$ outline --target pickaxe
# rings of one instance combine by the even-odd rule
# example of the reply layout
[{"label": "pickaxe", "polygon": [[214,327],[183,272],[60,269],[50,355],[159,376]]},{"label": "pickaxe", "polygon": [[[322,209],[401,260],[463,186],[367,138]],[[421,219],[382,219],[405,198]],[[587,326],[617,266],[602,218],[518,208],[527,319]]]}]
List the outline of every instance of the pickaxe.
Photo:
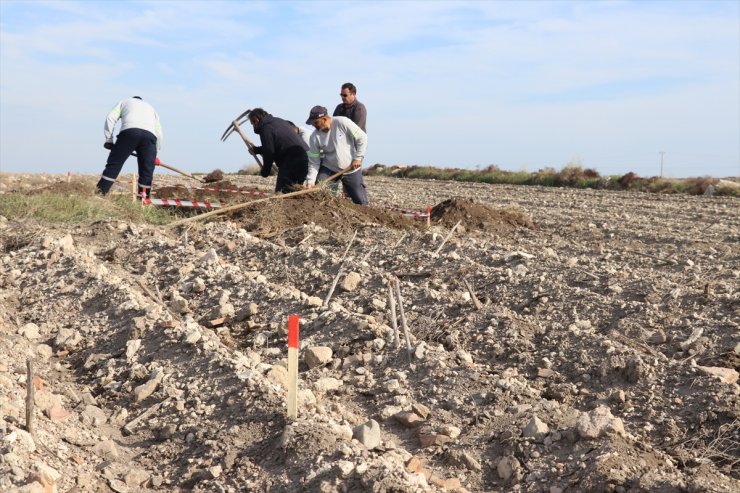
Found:
[{"label": "pickaxe", "polygon": [[[155,160],[155,166],[161,166],[181,174],[184,176],[194,179],[202,183],[206,183],[203,180],[193,175],[183,171],[179,169],[161,162],[158,156]],[[131,153],[134,156],[138,156],[135,151]]]},{"label": "pickaxe", "polygon": [[220,141],[224,141],[235,131],[239,134],[247,146],[249,153],[253,156],[260,168],[264,167],[260,159],[254,151],[254,146],[243,131],[241,129],[240,125],[244,124],[248,120],[251,109],[248,109],[235,119],[232,122],[223,134]]},{"label": "pickaxe", "polygon": [[155,165],[164,167],[171,170],[193,179],[202,183],[206,183],[201,179],[193,175],[183,171],[173,166],[162,163],[158,157],[157,157],[155,161]]}]

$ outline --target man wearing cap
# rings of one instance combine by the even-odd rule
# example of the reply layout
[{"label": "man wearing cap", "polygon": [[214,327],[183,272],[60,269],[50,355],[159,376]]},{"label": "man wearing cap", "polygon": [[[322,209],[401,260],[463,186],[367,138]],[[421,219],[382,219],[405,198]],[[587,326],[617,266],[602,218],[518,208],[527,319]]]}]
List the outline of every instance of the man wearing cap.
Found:
[{"label": "man wearing cap", "polygon": [[303,139],[296,133],[291,122],[273,116],[261,108],[255,108],[249,114],[249,119],[256,134],[260,135],[261,145],[254,147],[254,152],[263,156],[263,165],[261,171],[261,176],[266,177],[270,174],[273,162],[277,165],[278,171],[275,188],[276,192],[287,193],[294,190],[295,186],[304,184],[308,170],[307,146]]},{"label": "man wearing cap", "polygon": [[341,86],[340,95],[342,101],[334,110],[333,116],[343,116],[348,118],[357,124],[363,131],[367,133],[366,126],[367,111],[365,105],[356,99],[356,88],[354,84],[347,82]]},{"label": "man wearing cap", "polygon": [[361,170],[361,165],[367,146],[367,135],[358,125],[348,118],[340,116],[330,117],[325,106],[314,106],[311,110],[306,123],[313,125],[316,130],[310,135],[308,155],[309,168],[307,181],[311,186],[316,181],[322,181],[350,165],[353,169],[340,177],[344,190],[354,203],[362,205],[368,205],[368,198]]},{"label": "man wearing cap", "polygon": [[[114,183],[128,157],[135,151],[137,152],[138,168],[138,191],[140,196],[148,197],[151,189],[157,153],[161,148],[162,136],[162,131],[158,115],[151,105],[137,95],[119,102],[108,114],[104,128],[105,141],[104,147],[110,151],[105,168],[97,185],[97,192],[103,195],[107,194]],[[113,141],[113,132],[118,120],[121,120],[120,132],[115,143]]]}]

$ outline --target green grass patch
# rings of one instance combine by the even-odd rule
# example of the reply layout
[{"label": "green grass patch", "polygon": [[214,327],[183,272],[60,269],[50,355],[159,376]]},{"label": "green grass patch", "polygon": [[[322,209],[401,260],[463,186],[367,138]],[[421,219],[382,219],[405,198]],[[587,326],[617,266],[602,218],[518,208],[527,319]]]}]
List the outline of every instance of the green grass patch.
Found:
[{"label": "green grass patch", "polygon": [[32,218],[45,222],[63,224],[75,224],[107,219],[120,219],[132,222],[137,222],[160,225],[166,224],[182,217],[174,211],[151,206],[142,207],[139,202],[132,202],[131,196],[115,195],[105,197],[93,196],[58,194],[53,193],[45,194],[34,194],[8,193],[0,196],[0,214],[10,220]]}]

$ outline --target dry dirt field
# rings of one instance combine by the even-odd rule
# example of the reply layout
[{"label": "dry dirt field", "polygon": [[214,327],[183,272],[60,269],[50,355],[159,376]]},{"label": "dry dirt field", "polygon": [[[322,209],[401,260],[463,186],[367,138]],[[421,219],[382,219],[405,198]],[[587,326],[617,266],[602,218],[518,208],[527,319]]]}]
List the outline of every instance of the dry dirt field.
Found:
[{"label": "dry dirt field", "polygon": [[[178,491],[221,492],[593,492],[740,492],[740,200],[728,197],[683,196],[371,178],[367,180],[372,207],[363,209],[327,194],[267,201],[224,215],[171,228],[111,220],[69,227],[0,219],[0,492],[119,492]],[[0,174],[0,202],[10,192],[90,194],[95,178]],[[298,419],[286,420],[287,318],[292,313],[301,316]],[[35,366],[32,433],[26,432],[26,360]],[[224,187],[271,190],[271,182],[257,177],[229,176]],[[431,226],[390,209],[424,210],[432,205]],[[169,185],[188,183],[170,175],[157,177],[162,197],[178,195]],[[186,198],[208,199],[208,192],[181,189]],[[389,283],[398,280],[400,296],[389,296]]]}]

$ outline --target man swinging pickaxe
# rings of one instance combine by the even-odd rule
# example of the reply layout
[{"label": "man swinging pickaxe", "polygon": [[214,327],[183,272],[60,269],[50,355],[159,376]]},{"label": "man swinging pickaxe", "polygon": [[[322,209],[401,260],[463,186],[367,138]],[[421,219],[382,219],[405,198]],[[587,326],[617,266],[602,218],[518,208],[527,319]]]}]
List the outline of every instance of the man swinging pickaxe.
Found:
[{"label": "man swinging pickaxe", "polygon": [[263,164],[257,154],[254,150],[254,146],[243,131],[241,130],[241,126],[249,120],[249,115],[252,110],[248,109],[235,119],[232,122],[223,134],[220,141],[224,142],[235,130],[239,134],[245,143],[248,149],[248,151],[254,158],[261,170],[263,166]]}]

